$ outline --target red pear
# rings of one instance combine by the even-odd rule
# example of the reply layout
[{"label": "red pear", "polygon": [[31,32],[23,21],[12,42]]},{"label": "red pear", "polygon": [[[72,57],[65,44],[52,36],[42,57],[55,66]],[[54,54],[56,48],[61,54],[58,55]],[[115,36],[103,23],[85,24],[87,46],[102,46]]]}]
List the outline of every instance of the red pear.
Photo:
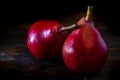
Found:
[{"label": "red pear", "polygon": [[77,24],[80,28],[79,28],[75,30],[73,30],[73,31],[66,39],[63,45],[62,50],[62,54],[65,65],[72,71],[76,73],[82,73],[89,74],[94,73],[100,70],[101,70],[101,69],[105,63],[107,59],[107,46],[100,33],[96,28],[92,19],[91,13],[92,11],[92,6],[88,6],[88,9],[86,17],[84,17],[79,20]]},{"label": "red pear", "polygon": [[64,41],[70,32],[71,28],[74,28],[76,25],[75,24],[67,27],[65,27],[59,22],[55,20],[39,20],[32,24],[28,32],[27,41],[27,46],[30,51],[35,58],[40,59],[55,59],[59,57],[60,55],[61,57],[61,49]]}]

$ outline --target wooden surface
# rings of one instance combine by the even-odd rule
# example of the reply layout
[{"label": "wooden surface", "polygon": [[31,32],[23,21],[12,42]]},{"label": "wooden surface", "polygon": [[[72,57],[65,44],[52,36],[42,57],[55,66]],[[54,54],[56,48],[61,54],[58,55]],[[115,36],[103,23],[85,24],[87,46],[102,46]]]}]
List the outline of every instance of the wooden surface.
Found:
[{"label": "wooden surface", "polygon": [[[106,25],[105,22],[100,21],[95,15],[93,18],[96,27],[100,32],[107,44],[109,53],[107,61],[105,65],[99,73],[84,77],[82,75],[76,74],[73,73],[68,70],[64,64],[63,61],[56,61],[54,62],[50,61],[46,61],[36,60],[31,54],[28,49],[26,45],[26,42],[27,32],[29,28],[32,23],[27,23],[21,24],[15,27],[10,27],[3,32],[2,35],[5,35],[1,37],[0,44],[0,74],[1,74],[0,78],[5,79],[9,79],[14,80],[12,79],[20,80],[24,80],[22,79],[28,80],[32,80],[34,79],[39,80],[43,79],[50,80],[119,80],[120,78],[119,79],[120,73],[119,75],[120,67],[120,39],[119,35],[113,34],[110,29],[109,26]],[[80,18],[86,14],[83,13],[75,13],[77,14],[72,14],[65,17],[60,18],[56,19],[66,26],[74,23],[80,19]]]}]

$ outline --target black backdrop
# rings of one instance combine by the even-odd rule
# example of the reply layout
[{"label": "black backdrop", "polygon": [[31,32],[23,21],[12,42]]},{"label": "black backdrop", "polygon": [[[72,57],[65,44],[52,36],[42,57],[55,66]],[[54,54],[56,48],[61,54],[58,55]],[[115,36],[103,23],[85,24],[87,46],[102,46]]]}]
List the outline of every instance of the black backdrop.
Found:
[{"label": "black backdrop", "polygon": [[21,1],[15,0],[17,1],[5,1],[0,3],[0,20],[1,25],[0,27],[4,28],[12,25],[20,24],[27,21],[34,21],[39,19],[48,18],[54,19],[58,17],[63,17],[69,14],[73,14],[71,13],[86,11],[86,7],[89,5],[93,5],[94,7],[93,13],[98,16],[101,20],[106,21],[106,25],[107,24],[112,28],[116,30],[119,30],[114,28],[115,26],[119,25],[119,21],[118,23],[119,17],[119,8],[117,4],[118,2],[114,0],[110,1],[100,0],[52,0],[48,0],[30,1]]},{"label": "black backdrop", "polygon": [[69,0],[52,0],[54,1],[50,0],[40,0],[38,1],[15,1],[11,2],[11,1],[4,2],[4,4],[2,4],[1,9],[2,7],[1,16],[2,17],[1,21],[4,22],[4,25],[8,25],[20,23],[22,22],[34,20],[44,18],[51,18],[62,17],[69,14],[73,13],[77,11],[83,11],[85,7],[85,10],[86,8],[85,6],[88,4],[88,1],[84,0],[75,0],[77,1],[71,0],[73,1]]}]

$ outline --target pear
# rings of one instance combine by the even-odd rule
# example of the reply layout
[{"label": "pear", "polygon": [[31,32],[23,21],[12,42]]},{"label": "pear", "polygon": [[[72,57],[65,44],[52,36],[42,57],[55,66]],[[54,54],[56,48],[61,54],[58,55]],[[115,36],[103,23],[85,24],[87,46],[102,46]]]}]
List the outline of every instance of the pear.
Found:
[{"label": "pear", "polygon": [[92,14],[93,6],[88,6],[87,12],[86,16],[81,18],[77,23],[77,24],[79,27],[79,28],[72,31],[67,37],[64,42],[62,49],[62,54],[63,60],[66,66],[72,71],[76,73],[81,73],[88,74],[95,73],[102,69],[103,65],[104,66],[107,59],[108,52],[107,47],[107,45],[99,31],[96,28],[92,19]]},{"label": "pear", "polygon": [[63,43],[67,36],[76,25],[77,24],[69,25],[71,26],[66,26],[66,27],[58,21],[56,20],[49,19],[45,19],[43,20],[39,20],[33,23],[30,27],[28,31],[26,42],[28,48],[30,52],[36,59],[45,60],[56,60],[61,58],[61,50]]}]

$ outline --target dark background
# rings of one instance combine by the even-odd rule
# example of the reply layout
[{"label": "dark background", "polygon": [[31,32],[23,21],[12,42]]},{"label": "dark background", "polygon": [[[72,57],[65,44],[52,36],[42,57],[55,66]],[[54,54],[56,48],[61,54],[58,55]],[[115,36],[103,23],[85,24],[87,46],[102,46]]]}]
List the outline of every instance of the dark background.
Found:
[{"label": "dark background", "polygon": [[[38,70],[37,72],[41,72],[37,75],[40,76],[45,75],[44,78],[49,78],[54,79],[54,77],[52,78],[49,76],[53,75],[57,75],[57,79],[62,76],[58,76],[60,74],[62,75],[64,79],[68,78],[68,80],[72,77],[78,80],[78,76],[71,75],[70,73],[66,71],[64,65],[58,64],[59,65],[55,64],[48,65],[41,63],[40,62],[41,65],[37,64],[29,54],[28,49],[26,49],[25,43],[27,32],[26,30],[21,29],[19,25],[39,20],[40,19],[48,19],[48,18],[52,19],[56,19],[63,18],[71,14],[83,12],[86,12],[86,9],[88,5],[93,5],[94,9],[93,14],[99,18],[98,21],[99,23],[99,20],[103,21],[107,26],[103,25],[104,28],[109,27],[111,31],[109,33],[108,29],[102,29],[100,30],[108,45],[109,51],[109,57],[108,61],[107,66],[103,71],[104,73],[99,76],[104,78],[109,76],[108,80],[112,80],[119,79],[119,74],[120,68],[119,70],[120,64],[120,58],[119,60],[120,50],[120,37],[119,37],[115,35],[120,35],[119,27],[119,16],[120,18],[119,11],[119,2],[114,0],[88,0],[58,0],[54,1],[50,0],[48,1],[44,0],[36,1],[11,1],[12,0],[8,1],[0,2],[0,49],[6,49],[2,51],[1,50],[1,54],[0,57],[4,59],[11,57],[15,58],[15,61],[18,61],[19,64],[13,62],[8,60],[2,61],[1,62],[0,67],[0,71],[1,77],[10,79],[9,75],[14,75],[14,74],[18,75],[17,79],[17,80],[21,79],[21,75],[23,75],[24,70],[30,73],[25,73],[28,74],[32,74],[36,73],[34,70],[35,67],[36,69],[36,65],[32,65],[33,67],[33,72],[26,67],[26,60],[29,64],[30,63],[32,62],[38,65]],[[57,74],[51,74],[52,69]],[[1,55],[5,52],[7,54],[3,55]],[[30,58],[30,61],[29,60],[25,58]],[[41,70],[45,70],[45,72],[43,71],[39,71]],[[28,79],[31,80],[33,79],[30,79],[32,76]],[[42,69],[39,69],[39,65],[40,67]],[[11,76],[13,77],[12,80],[15,76]],[[23,63],[25,64],[21,64],[21,62]],[[50,75],[47,77],[45,76]],[[53,65],[55,66],[50,66]],[[6,77],[3,76],[5,75]],[[70,78],[68,77],[71,76]]]},{"label": "dark background", "polygon": [[117,34],[120,33],[117,28],[117,26],[119,26],[119,18],[118,8],[119,8],[117,4],[118,2],[114,0],[110,1],[100,0],[52,0],[46,0],[34,1],[30,0],[32,1],[5,1],[0,3],[1,4],[0,9],[0,19],[1,29],[5,29],[7,27],[11,26],[15,26],[21,24],[25,22],[36,21],[36,20],[49,18],[52,19],[56,19],[60,17],[63,17],[70,14],[80,12],[85,12],[88,5],[93,5],[94,7],[93,14],[97,16],[101,20],[105,21],[107,25],[112,28],[110,29]]}]

